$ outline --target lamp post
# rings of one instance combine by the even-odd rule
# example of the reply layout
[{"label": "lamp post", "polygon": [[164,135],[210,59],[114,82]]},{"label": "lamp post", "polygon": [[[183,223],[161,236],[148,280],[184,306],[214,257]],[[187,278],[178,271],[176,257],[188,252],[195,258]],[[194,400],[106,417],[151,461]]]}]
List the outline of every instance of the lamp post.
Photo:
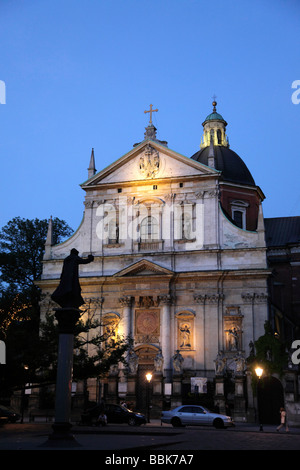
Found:
[{"label": "lamp post", "polygon": [[[263,431],[263,427],[261,422],[259,409],[258,400],[258,382],[257,383],[256,389],[257,403],[257,410],[258,414],[259,428],[260,431]],[[258,380],[259,381],[263,373],[263,369],[261,367],[257,366],[255,369],[255,372],[258,378]]]},{"label": "lamp post", "polygon": [[147,385],[147,391],[146,389],[147,397],[147,422],[150,423],[150,384],[152,379],[152,375],[149,371],[146,375]]},{"label": "lamp post", "polygon": [[21,421],[19,422],[23,423],[24,419],[24,415],[25,401],[25,392],[27,380],[27,372],[29,368],[27,365],[24,365],[24,381],[21,398]]}]

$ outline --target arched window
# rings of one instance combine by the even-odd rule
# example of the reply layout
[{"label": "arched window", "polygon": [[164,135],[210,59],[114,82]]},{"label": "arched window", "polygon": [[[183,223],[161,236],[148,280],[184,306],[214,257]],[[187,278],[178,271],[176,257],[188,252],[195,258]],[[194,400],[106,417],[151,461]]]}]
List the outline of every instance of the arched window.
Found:
[{"label": "arched window", "polygon": [[142,221],[140,227],[140,231],[141,241],[147,241],[156,240],[159,238],[158,223],[155,217],[151,216],[146,216]]},{"label": "arched window", "polygon": [[223,144],[222,143],[222,134],[220,129],[218,129],[217,132],[217,140],[219,145]]}]

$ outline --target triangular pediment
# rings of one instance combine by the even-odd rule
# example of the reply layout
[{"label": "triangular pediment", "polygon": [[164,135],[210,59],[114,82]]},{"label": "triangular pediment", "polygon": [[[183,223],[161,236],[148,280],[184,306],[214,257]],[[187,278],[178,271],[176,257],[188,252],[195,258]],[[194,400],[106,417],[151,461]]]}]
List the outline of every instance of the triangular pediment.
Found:
[{"label": "triangular pediment", "polygon": [[104,169],[93,176],[81,185],[83,189],[103,184],[120,183],[138,181],[143,181],[174,177],[180,177],[196,175],[205,175],[218,174],[219,172],[192,159],[182,155],[155,141],[149,140],[145,140],[135,147],[129,152]]},{"label": "triangular pediment", "polygon": [[168,275],[174,275],[174,272],[170,270],[148,260],[143,259],[129,266],[114,274],[115,277],[133,276],[140,275],[163,275],[161,274]]}]

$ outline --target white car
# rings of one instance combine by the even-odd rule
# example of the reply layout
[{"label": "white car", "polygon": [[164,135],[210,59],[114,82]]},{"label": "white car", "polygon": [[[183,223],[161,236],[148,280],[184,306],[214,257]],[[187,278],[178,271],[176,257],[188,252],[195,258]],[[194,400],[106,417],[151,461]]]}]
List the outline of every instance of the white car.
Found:
[{"label": "white car", "polygon": [[172,410],[168,411],[163,411],[161,415],[161,421],[164,423],[171,424],[175,427],[190,425],[211,425],[218,429],[223,428],[231,426],[234,426],[234,422],[230,416],[210,412],[208,409],[202,406],[194,405],[183,405],[177,407]]}]

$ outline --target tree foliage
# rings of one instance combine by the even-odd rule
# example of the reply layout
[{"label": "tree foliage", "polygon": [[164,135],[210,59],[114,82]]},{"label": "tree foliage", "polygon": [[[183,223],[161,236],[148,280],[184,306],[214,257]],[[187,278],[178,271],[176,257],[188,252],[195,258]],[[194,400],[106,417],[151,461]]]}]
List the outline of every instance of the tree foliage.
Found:
[{"label": "tree foliage", "polygon": [[[29,289],[35,289],[34,282],[39,279],[42,273],[42,262],[45,246],[45,241],[47,236],[48,222],[46,219],[42,220],[37,219],[23,219],[16,217],[10,221],[4,226],[0,232],[0,282],[3,288],[9,289],[15,292],[22,292]],[[53,244],[59,243],[66,237],[70,236],[73,231],[66,222],[57,218],[53,218]]]},{"label": "tree foliage", "polygon": [[[47,314],[44,321],[40,323],[39,312],[40,291],[35,283],[40,277],[42,273],[42,263],[48,227],[48,220],[30,220],[17,217],[11,220],[0,232],[0,338],[5,340],[7,356],[6,365],[0,367],[0,391],[6,395],[14,388],[23,388],[25,383],[43,384],[55,383],[58,355],[58,341],[59,337],[57,324],[53,312]],[[131,340],[108,332],[102,333],[103,327],[99,322],[92,318],[85,318],[84,314],[76,325],[74,336],[74,359],[73,376],[74,380],[85,380],[91,377],[100,377],[106,374],[112,366],[125,361],[125,354],[131,345]],[[59,243],[65,238],[71,235],[73,231],[64,221],[54,217],[53,222],[53,244]]]},{"label": "tree foliage", "polygon": [[264,335],[260,336],[254,344],[255,346],[255,354],[248,357],[247,361],[249,369],[252,371],[252,380],[254,385],[256,384],[257,378],[255,371],[256,366],[260,366],[263,370],[263,376],[270,376],[274,374],[282,375],[288,359],[288,355],[285,350],[285,344],[280,341],[273,333],[270,323],[267,320],[264,325],[265,331]]},{"label": "tree foliage", "polygon": [[[42,271],[42,263],[48,227],[48,221],[36,219],[32,220],[16,217],[0,230],[0,335],[6,336],[8,327],[12,321],[32,320],[38,328],[40,291],[35,282],[41,277]],[[70,236],[73,231],[66,222],[54,217],[53,224],[53,239],[54,243],[59,243],[66,237]]]},{"label": "tree foliage", "polygon": [[[106,331],[102,332],[103,326],[99,321],[88,318],[84,320],[82,316],[75,326],[74,339],[73,381],[84,380],[93,377],[101,377],[107,374],[111,367],[121,362],[126,363],[125,353],[131,348],[132,340],[120,335],[116,335],[114,331]],[[56,375],[58,356],[58,327],[53,314],[47,313],[45,319],[45,321],[41,323],[39,345],[39,356],[36,360],[35,367],[37,374],[35,378],[36,382],[46,383],[55,381]]]},{"label": "tree foliage", "polygon": [[[0,376],[0,386],[2,390],[24,384],[24,366],[33,364],[38,355],[39,339],[39,312],[40,290],[34,282],[40,278],[42,271],[42,263],[49,221],[36,219],[30,220],[17,217],[7,223],[0,231],[0,339],[5,341],[7,354],[6,365],[1,365]],[[53,222],[53,243],[60,243],[65,237],[69,237],[73,231],[65,221],[55,218]]]}]

